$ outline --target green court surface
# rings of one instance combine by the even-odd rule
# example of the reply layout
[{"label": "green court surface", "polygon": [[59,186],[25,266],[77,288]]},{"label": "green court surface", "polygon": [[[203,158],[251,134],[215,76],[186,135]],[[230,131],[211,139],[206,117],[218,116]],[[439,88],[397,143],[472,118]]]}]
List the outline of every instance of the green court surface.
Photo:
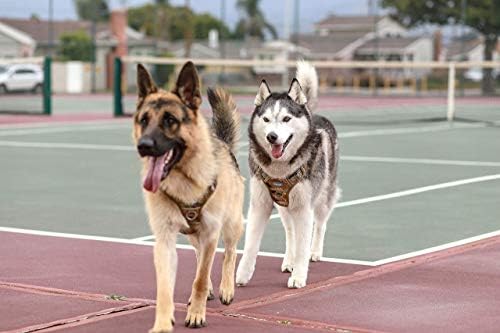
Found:
[{"label": "green court surface", "polygon": [[[356,112],[321,112],[336,123],[340,138],[341,160],[339,170],[339,181],[343,191],[342,200],[329,222],[324,255],[329,258],[357,260],[374,262],[485,234],[499,230],[500,176],[500,128],[496,123],[478,122],[413,121],[411,115],[393,122],[395,109],[380,107],[371,113],[356,117]],[[21,129],[4,126],[0,129],[0,180],[2,187],[0,194],[0,226],[27,229],[141,240],[151,240],[143,205],[139,172],[139,160],[131,141],[131,118],[85,124],[50,124],[42,126],[27,126]],[[276,253],[284,253],[284,233],[279,218],[272,218],[266,231],[261,250]],[[245,116],[242,132],[244,138],[237,157],[244,175],[248,178],[246,131],[249,116]],[[418,115],[434,117],[436,107],[427,106],[420,109]],[[500,105],[493,105],[484,111],[487,115],[494,114],[499,119]],[[179,237],[179,243],[186,243],[183,237]]]}]

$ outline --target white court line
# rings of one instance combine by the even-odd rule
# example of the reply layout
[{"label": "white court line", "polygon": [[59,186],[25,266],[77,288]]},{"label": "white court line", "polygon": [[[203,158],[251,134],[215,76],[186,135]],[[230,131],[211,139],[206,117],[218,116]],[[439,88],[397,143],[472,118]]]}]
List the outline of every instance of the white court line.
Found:
[{"label": "white court line", "polygon": [[[500,167],[500,162],[482,161],[449,160],[410,158],[386,157],[356,156],[343,155],[339,159],[348,161],[371,162],[398,163],[419,164],[442,165],[471,166],[475,166]],[[0,140],[0,146],[10,147],[60,149],[73,149],[96,150],[121,151],[135,151],[134,146],[118,145],[88,144],[81,143],[35,142],[22,141]],[[238,153],[238,156],[246,155],[247,151]]]},{"label": "white court line", "polygon": [[[488,181],[500,179],[500,174],[494,174],[490,175],[465,179],[442,183],[400,191],[387,194],[358,199],[349,201],[343,202],[336,204],[335,209],[345,207],[369,203],[379,201],[408,196],[430,191],[458,186],[475,183]],[[280,217],[279,214],[273,214],[269,219],[275,219]]]},{"label": "white court line", "polygon": [[[433,126],[415,127],[399,128],[395,128],[368,130],[355,131],[339,133],[338,136],[340,138],[350,138],[354,137],[377,136],[417,133],[430,132],[443,131],[456,129],[471,128],[479,128],[488,127],[488,124],[467,124],[451,123],[453,124],[448,124]],[[498,122],[492,122],[495,124]]]},{"label": "white court line", "polygon": [[0,136],[12,136],[29,135],[36,134],[59,133],[67,132],[96,131],[109,130],[120,129],[124,129],[130,127],[128,124],[118,123],[120,124],[100,124],[80,126],[69,126],[47,127],[33,128],[6,130],[0,131]]},{"label": "white court line", "polygon": [[444,250],[463,245],[500,235],[500,230],[487,233],[452,242],[429,248],[400,255],[376,261],[373,263],[377,266],[406,259],[439,251]]},{"label": "white court line", "polygon": [[27,129],[50,128],[72,126],[76,127],[84,125],[87,126],[92,125],[115,124],[120,124],[129,123],[131,119],[102,119],[100,120],[88,120],[76,121],[44,122],[36,122],[20,123],[4,124],[0,124],[0,130],[19,129]]},{"label": "white court line", "polygon": [[[107,242],[148,246],[153,246],[155,242],[150,242],[133,239],[129,239],[110,237],[75,234],[70,233],[52,232],[28,229],[24,229],[7,227],[0,227],[0,232],[5,232],[26,234],[33,235],[53,237],[75,239],[90,240]],[[334,258],[322,258],[323,261],[359,265],[374,266],[373,262],[368,261]],[[283,254],[268,252],[259,252],[258,254],[261,256],[283,258]],[[194,250],[193,246],[182,244],[176,244],[176,248]],[[224,248],[217,248],[216,252],[224,252]],[[237,250],[237,253],[241,254],[243,250]]]},{"label": "white court line", "polygon": [[439,165],[471,166],[500,167],[500,162],[480,161],[454,160],[435,159],[419,158],[403,158],[393,157],[359,156],[343,155],[339,157],[341,160],[361,162],[370,162],[393,163],[422,164]]},{"label": "white court line", "polygon": [[0,146],[7,147],[32,148],[44,148],[51,149],[55,148],[60,149],[81,149],[86,150],[125,151],[134,151],[135,149],[133,146],[117,145],[87,144],[75,143],[54,143],[34,142],[12,141],[0,141]]}]

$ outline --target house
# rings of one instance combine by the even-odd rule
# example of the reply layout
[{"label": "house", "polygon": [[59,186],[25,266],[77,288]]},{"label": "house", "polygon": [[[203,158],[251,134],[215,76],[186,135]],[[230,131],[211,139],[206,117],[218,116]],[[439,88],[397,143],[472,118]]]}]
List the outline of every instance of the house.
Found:
[{"label": "house", "polygon": [[0,58],[4,58],[27,57],[33,56],[37,45],[36,41],[28,34],[11,26],[0,21],[0,45],[3,45],[0,49]]},{"label": "house", "polygon": [[[0,41],[2,45],[0,52],[0,58],[54,55],[57,61],[57,52],[62,34],[83,31],[91,37],[93,30],[92,22],[88,21],[74,20],[49,21],[36,18],[27,19],[7,18],[0,18]],[[110,23],[97,23],[95,27],[96,37],[96,86],[98,90],[111,88],[112,82],[113,60],[115,56],[128,54],[137,55],[153,55],[155,51],[155,41],[147,37],[142,33],[127,26],[126,12],[118,10],[111,12]],[[66,84],[70,79],[54,80],[54,91],[67,91]],[[66,66],[59,63],[54,63],[53,69],[58,77],[66,77]],[[85,82],[89,87],[90,65],[86,64],[78,71],[83,73]]]},{"label": "house", "polygon": [[407,30],[388,16],[340,16],[332,15],[314,25],[314,33],[306,35],[293,35],[291,40],[295,40],[298,45],[307,49],[310,51],[310,59],[317,60],[352,60],[356,49],[368,41],[378,36],[379,38],[402,37],[407,35]]}]

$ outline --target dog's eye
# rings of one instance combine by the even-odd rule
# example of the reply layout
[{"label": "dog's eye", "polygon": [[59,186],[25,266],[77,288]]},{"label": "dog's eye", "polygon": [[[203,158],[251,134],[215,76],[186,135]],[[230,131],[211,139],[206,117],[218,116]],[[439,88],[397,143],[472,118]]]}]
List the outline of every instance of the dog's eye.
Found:
[{"label": "dog's eye", "polygon": [[139,122],[140,122],[141,126],[145,127],[145,125],[146,127],[148,123],[148,119],[147,114],[144,114],[142,118],[141,118]]},{"label": "dog's eye", "polygon": [[286,115],[283,119],[283,122],[289,122],[291,119],[291,117],[287,116]]},{"label": "dog's eye", "polygon": [[263,117],[263,121],[267,123],[268,121],[269,123],[269,119],[267,117]]},{"label": "dog's eye", "polygon": [[163,121],[165,127],[170,127],[177,123],[177,120],[172,116],[168,114],[165,114]]}]

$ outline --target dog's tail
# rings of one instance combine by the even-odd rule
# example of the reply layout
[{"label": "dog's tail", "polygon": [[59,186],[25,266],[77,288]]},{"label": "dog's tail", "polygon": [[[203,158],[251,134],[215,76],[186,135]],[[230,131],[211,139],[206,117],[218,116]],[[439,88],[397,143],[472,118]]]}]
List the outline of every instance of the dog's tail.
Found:
[{"label": "dog's tail", "polygon": [[236,154],[237,148],[237,144],[240,138],[240,117],[235,103],[230,93],[219,87],[214,88],[216,89],[208,88],[207,93],[209,102],[212,108],[213,114],[212,126],[217,137],[226,143],[234,154]]},{"label": "dog's tail", "polygon": [[308,62],[302,60],[297,62],[297,66],[296,77],[299,82],[302,89],[307,99],[307,106],[311,112],[316,108],[318,96],[318,78],[317,73],[314,67]]}]

